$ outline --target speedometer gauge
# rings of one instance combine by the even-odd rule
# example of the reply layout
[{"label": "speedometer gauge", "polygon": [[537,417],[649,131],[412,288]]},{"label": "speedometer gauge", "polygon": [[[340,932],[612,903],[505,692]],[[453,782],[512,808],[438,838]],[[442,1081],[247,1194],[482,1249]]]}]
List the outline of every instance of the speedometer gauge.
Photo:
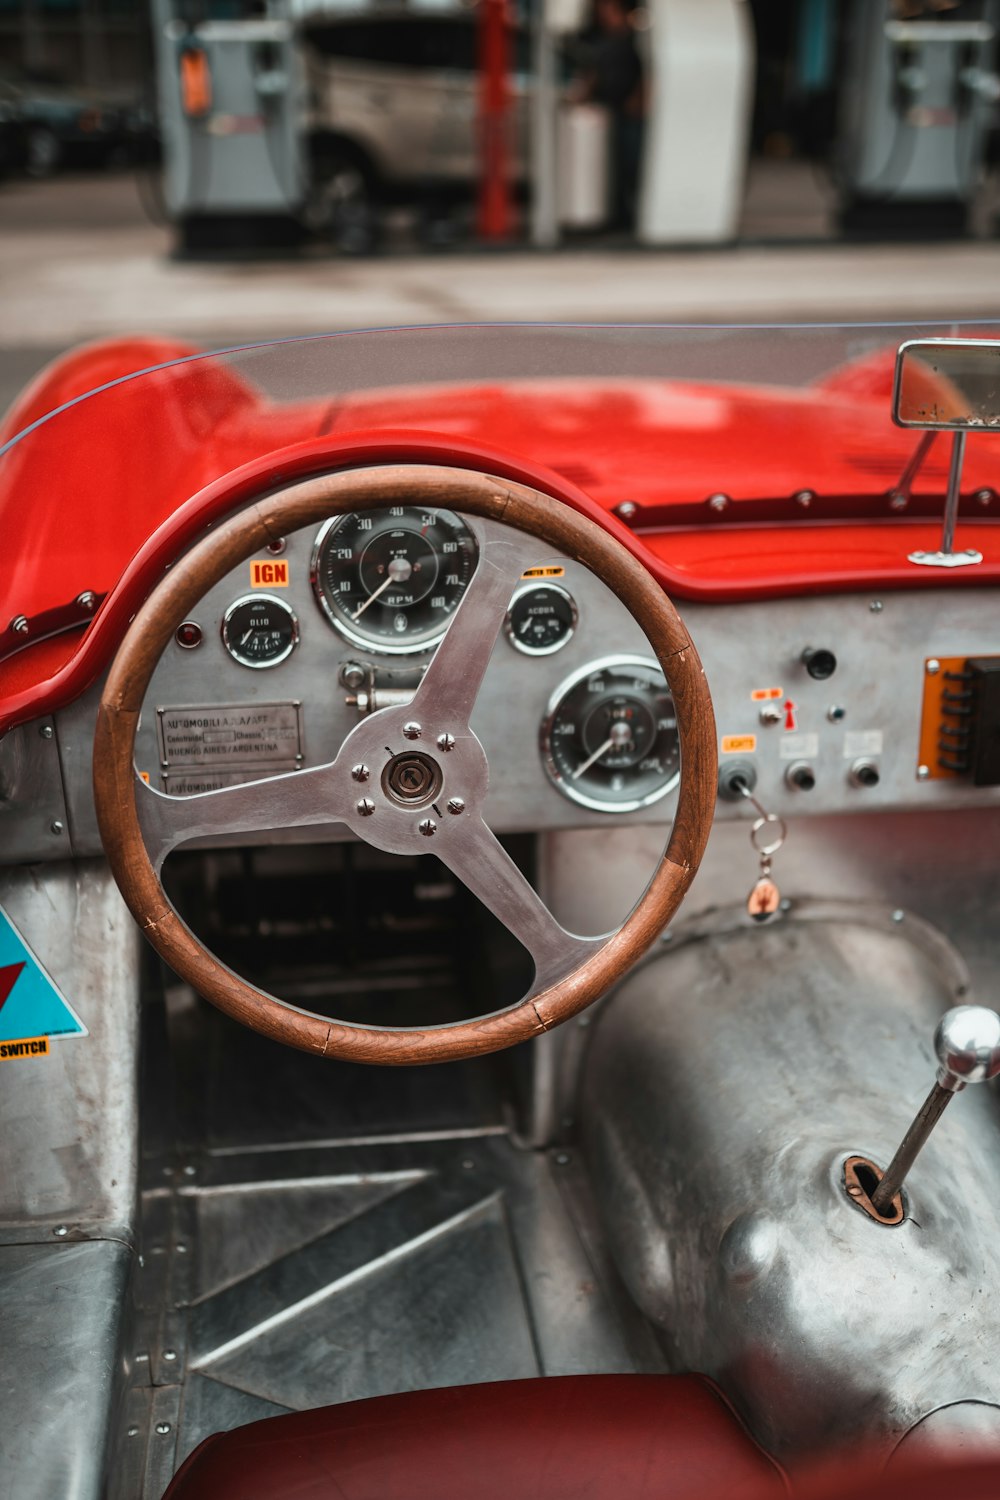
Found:
[{"label": "speedometer gauge", "polygon": [[319,532],[312,557],[312,582],[319,604],[337,631],[353,644],[391,653],[422,651],[440,642],[474,572],[478,546],[468,528],[450,511],[395,507],[388,510],[332,518]]},{"label": "speedometer gauge", "polygon": [[675,706],[661,670],[653,660],[637,656],[611,656],[589,664],[564,681],[551,700],[541,727],[541,748],[546,771],[562,794],[586,807],[607,812],[628,812],[647,806],[665,795],[678,781],[680,753]]}]

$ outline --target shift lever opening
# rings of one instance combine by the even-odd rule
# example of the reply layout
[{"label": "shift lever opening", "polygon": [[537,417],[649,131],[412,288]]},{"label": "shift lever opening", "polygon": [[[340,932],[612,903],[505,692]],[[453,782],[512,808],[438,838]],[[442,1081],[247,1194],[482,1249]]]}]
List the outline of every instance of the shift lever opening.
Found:
[{"label": "shift lever opening", "polygon": [[848,1158],[844,1165],[844,1187],[852,1202],[877,1222],[888,1227],[897,1227],[905,1221],[905,1210],[901,1190],[883,1207],[875,1205],[875,1193],[884,1176],[882,1169],[869,1159],[856,1155]]}]

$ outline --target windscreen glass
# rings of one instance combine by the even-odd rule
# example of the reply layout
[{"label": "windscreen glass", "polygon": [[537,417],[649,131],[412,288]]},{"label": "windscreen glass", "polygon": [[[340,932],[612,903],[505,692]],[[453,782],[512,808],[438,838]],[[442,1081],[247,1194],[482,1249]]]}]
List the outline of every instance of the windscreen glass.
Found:
[{"label": "windscreen glass", "polygon": [[[0,533],[19,570],[5,590],[8,617],[62,607],[85,590],[104,595],[161,524],[197,493],[268,454],[316,453],[316,468],[333,467],[350,441],[418,433],[530,463],[559,476],[610,508],[633,498],[655,513],[671,505],[754,502],[813,491],[812,471],[823,474],[826,504],[890,492],[921,437],[892,423],[891,408],[895,350],[907,339],[956,335],[997,337],[997,326],[613,327],[491,325],[385,330],[304,338],[201,355],[177,347],[177,358],[163,362],[164,344],[150,344],[160,362],[135,374],[118,371],[92,393],[63,380],[63,403],[50,413],[28,400],[7,417],[0,448]],[[921,465],[921,484],[944,490],[948,445],[942,440]],[[978,446],[998,441],[986,432],[970,437],[966,473],[975,485]],[[280,462],[258,484],[272,488],[282,480]]]}]

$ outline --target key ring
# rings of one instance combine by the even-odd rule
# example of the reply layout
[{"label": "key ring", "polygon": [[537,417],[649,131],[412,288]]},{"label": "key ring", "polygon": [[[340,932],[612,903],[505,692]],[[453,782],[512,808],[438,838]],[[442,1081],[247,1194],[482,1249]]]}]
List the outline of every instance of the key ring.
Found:
[{"label": "key ring", "polygon": [[[771,813],[765,813],[753,823],[750,836],[752,846],[757,854],[763,858],[767,858],[777,853],[785,841],[787,834],[787,827],[783,818],[779,815]],[[777,825],[774,839],[766,843],[758,842],[758,835],[769,825]]]}]

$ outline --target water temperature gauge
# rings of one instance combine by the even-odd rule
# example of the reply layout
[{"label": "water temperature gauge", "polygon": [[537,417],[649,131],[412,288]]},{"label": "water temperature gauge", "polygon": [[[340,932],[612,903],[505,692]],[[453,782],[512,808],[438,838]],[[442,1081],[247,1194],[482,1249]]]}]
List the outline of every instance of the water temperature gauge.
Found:
[{"label": "water temperature gauge", "polygon": [[242,665],[253,668],[263,668],[276,665],[290,655],[299,640],[299,626],[295,614],[282,599],[266,594],[253,594],[237,599],[227,608],[222,625],[222,640],[229,654]]},{"label": "water temperature gauge", "polygon": [[504,631],[514,648],[525,654],[538,656],[552,654],[568,642],[575,630],[578,618],[577,607],[571,595],[559,585],[545,584],[524,586],[515,593],[505,618]]},{"label": "water temperature gauge", "polygon": [[604,658],[589,664],[568,678],[554,694],[541,727],[540,743],[546,771],[562,794],[586,807],[601,811],[626,812],[645,807],[667,794],[678,781],[680,757],[676,713],[663,673],[653,659],[623,655]]}]

